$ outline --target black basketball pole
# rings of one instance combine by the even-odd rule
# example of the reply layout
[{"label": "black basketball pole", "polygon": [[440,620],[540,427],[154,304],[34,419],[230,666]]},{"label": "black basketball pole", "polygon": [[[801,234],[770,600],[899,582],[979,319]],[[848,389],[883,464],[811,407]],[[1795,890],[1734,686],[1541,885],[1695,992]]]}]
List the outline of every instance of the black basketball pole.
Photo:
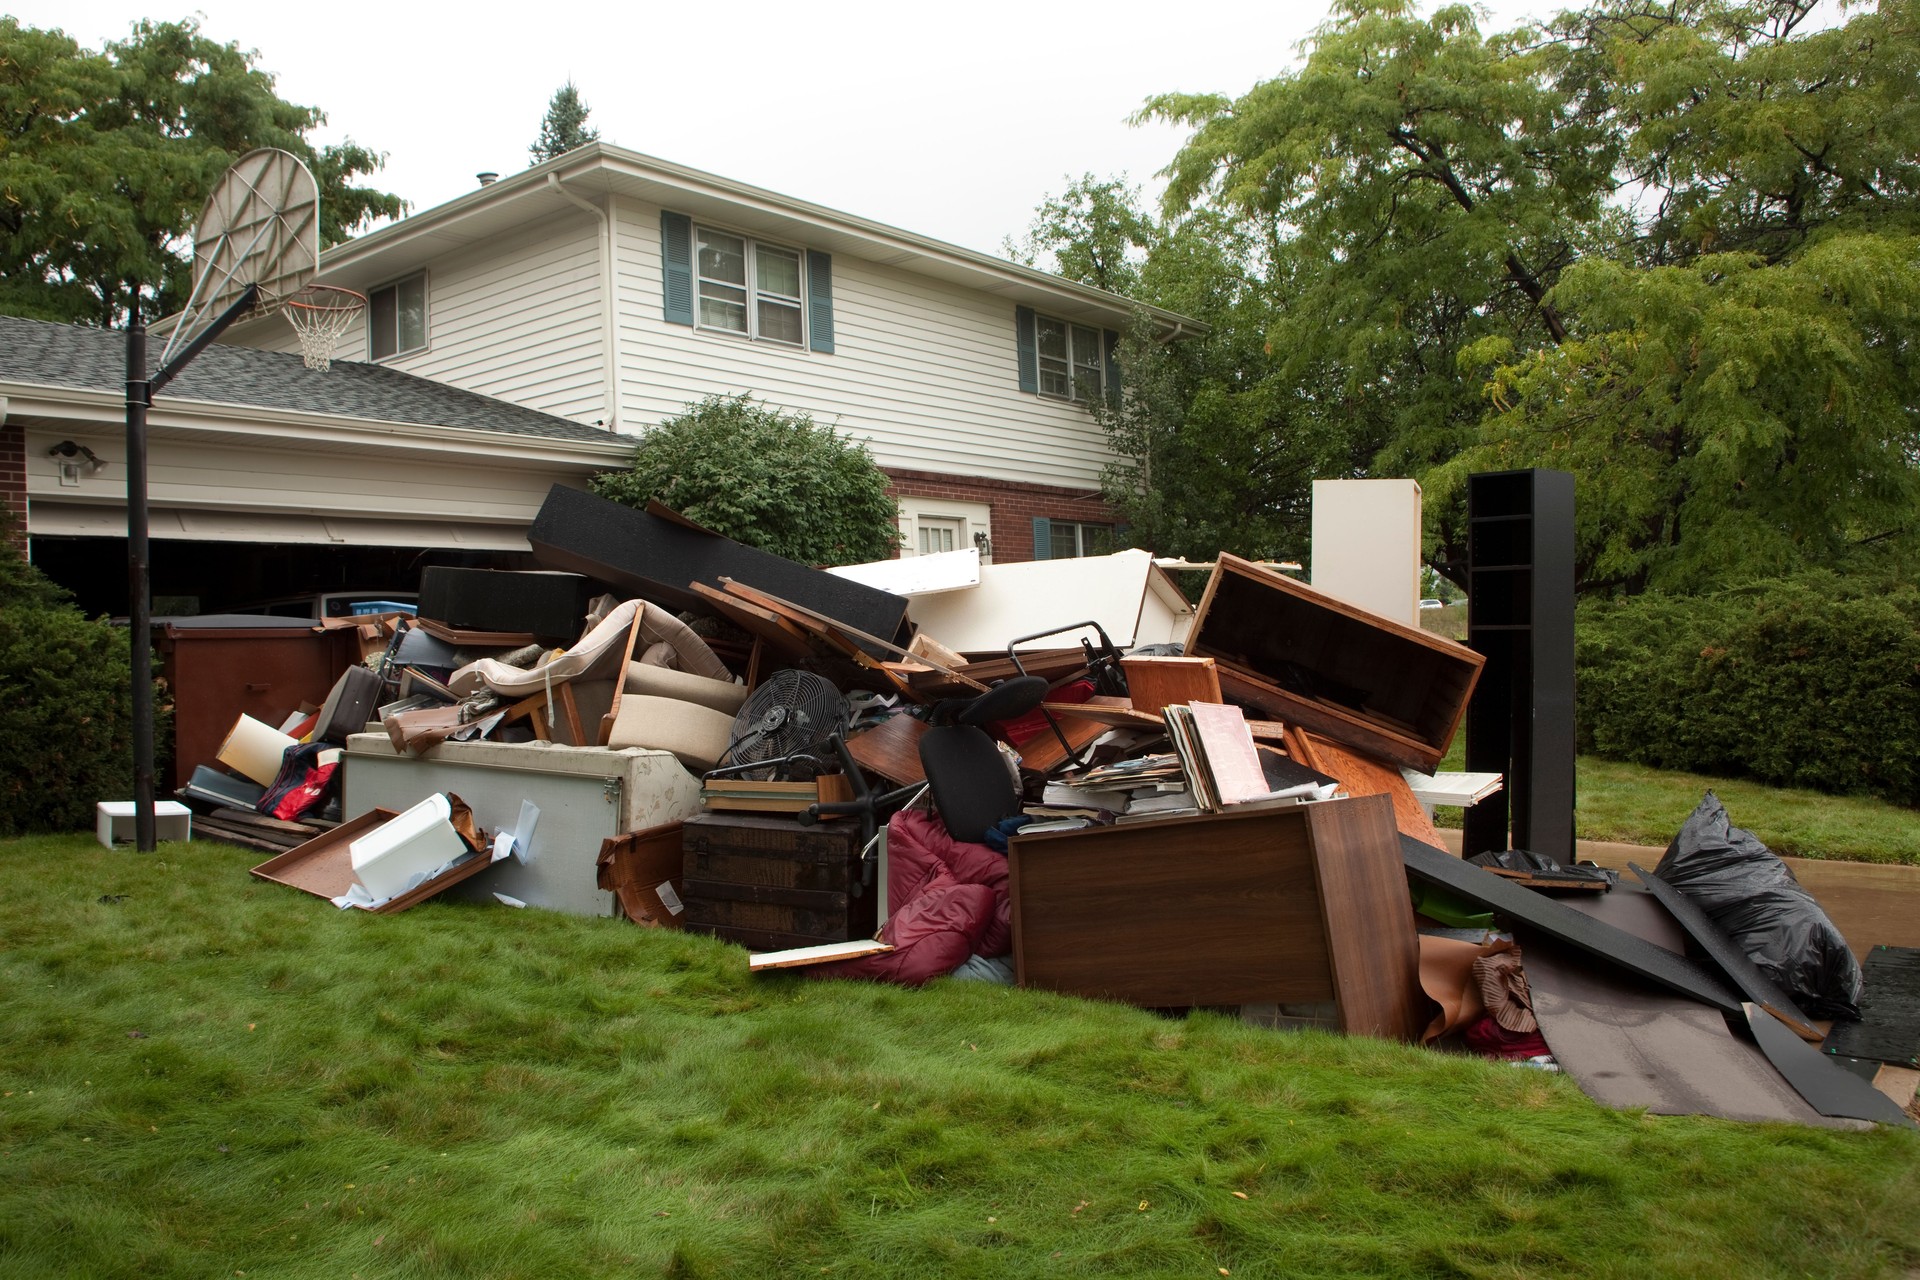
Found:
[{"label": "black basketball pole", "polygon": [[128,327],[126,396],[129,623],[134,770],[136,850],[145,854],[156,849],[154,713],[151,659],[147,419],[154,393],[167,383],[236,319],[253,307],[259,293],[258,286],[250,283],[240,297],[184,348],[179,355],[150,377],[147,372],[146,327],[141,313],[139,288],[132,289]]},{"label": "black basketball pole", "polygon": [[140,852],[152,852],[156,847],[153,685],[151,667],[148,480],[147,475],[147,415],[152,393],[147,375],[146,332],[137,288],[132,297],[127,335],[127,388],[126,411],[129,615],[134,772],[136,849]]}]

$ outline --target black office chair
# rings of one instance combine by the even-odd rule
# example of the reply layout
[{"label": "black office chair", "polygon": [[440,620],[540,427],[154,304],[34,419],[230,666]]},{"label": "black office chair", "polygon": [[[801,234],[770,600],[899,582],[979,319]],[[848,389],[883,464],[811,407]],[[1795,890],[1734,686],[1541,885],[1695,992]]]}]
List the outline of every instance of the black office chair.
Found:
[{"label": "black office chair", "polygon": [[[1021,791],[993,739],[980,726],[1022,716],[1040,705],[1049,687],[1044,678],[1023,675],[1004,682],[973,697],[943,701],[935,705],[931,728],[920,738],[919,755],[935,805],[950,834],[957,840],[979,842],[996,823],[1021,811]],[[861,820],[863,845],[871,842],[882,811],[909,799],[922,789],[917,784],[878,794],[869,790],[863,773],[838,736],[831,741],[855,792],[854,801],[813,803],[799,818],[808,825],[823,815],[855,816]]]}]

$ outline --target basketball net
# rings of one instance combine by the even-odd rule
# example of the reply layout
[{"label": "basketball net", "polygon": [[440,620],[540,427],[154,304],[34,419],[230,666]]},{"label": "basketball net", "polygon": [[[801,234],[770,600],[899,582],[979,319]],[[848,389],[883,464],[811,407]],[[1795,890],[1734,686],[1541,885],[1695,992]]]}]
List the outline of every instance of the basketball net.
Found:
[{"label": "basketball net", "polygon": [[352,290],[334,286],[310,284],[285,298],[263,304],[280,310],[297,334],[305,367],[318,371],[327,371],[340,339],[367,305],[367,297]]}]

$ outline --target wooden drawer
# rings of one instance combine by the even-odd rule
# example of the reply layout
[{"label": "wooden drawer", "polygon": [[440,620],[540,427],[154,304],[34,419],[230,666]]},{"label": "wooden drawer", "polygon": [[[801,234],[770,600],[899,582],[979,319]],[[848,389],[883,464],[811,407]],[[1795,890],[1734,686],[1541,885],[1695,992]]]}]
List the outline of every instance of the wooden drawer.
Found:
[{"label": "wooden drawer", "polygon": [[863,884],[856,830],[849,825],[808,827],[790,819],[738,814],[703,813],[686,818],[682,836],[684,927],[732,940],[755,950],[775,950],[869,937],[876,927],[877,886]]}]

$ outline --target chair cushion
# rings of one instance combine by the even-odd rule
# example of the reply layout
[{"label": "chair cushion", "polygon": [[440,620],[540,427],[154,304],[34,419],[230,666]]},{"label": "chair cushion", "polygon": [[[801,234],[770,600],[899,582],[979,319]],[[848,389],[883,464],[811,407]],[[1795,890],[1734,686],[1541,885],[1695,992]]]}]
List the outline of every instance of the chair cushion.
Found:
[{"label": "chair cushion", "polygon": [[690,770],[696,773],[714,769],[730,744],[733,716],[682,699],[630,693],[623,696],[607,746],[614,748],[643,748],[670,751]]}]

